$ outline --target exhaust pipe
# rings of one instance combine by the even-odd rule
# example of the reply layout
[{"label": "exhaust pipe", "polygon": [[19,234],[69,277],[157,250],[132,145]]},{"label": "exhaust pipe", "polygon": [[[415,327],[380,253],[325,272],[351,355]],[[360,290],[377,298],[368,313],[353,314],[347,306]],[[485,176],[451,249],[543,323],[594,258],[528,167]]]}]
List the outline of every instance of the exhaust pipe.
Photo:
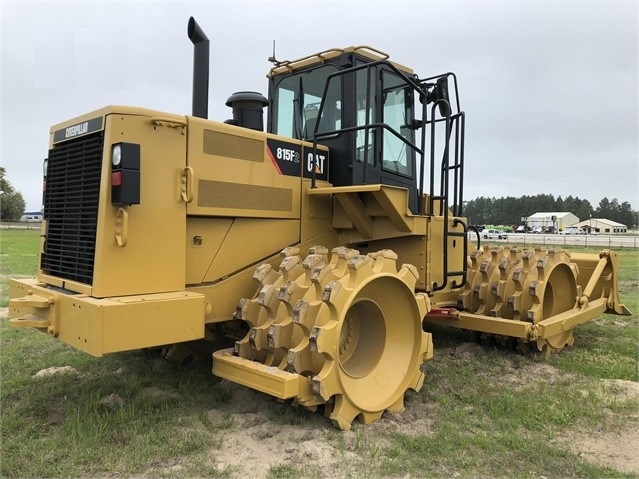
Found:
[{"label": "exhaust pipe", "polygon": [[193,80],[192,107],[192,116],[208,119],[209,58],[209,40],[194,18],[190,17],[188,24],[187,31],[188,36],[194,45]]}]

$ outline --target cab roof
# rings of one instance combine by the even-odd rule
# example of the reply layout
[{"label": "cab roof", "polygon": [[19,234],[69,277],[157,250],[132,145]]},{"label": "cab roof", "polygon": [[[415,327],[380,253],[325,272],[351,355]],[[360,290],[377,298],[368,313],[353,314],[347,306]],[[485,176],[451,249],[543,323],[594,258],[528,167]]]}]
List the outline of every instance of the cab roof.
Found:
[{"label": "cab roof", "polygon": [[[290,73],[294,71],[314,64],[321,63],[348,53],[354,53],[362,56],[374,61],[387,60],[390,58],[388,54],[369,46],[363,45],[358,46],[353,46],[342,48],[334,48],[300,58],[295,60],[287,61],[274,61],[275,65],[270,71],[266,77],[270,77],[284,73]],[[403,72],[409,75],[413,75],[413,70],[403,65],[392,62],[394,66]]]}]

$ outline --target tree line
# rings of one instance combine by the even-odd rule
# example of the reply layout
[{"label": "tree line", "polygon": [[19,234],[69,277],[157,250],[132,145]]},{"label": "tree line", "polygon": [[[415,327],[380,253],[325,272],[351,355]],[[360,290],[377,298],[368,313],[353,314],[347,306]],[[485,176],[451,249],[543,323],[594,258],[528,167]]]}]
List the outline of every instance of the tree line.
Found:
[{"label": "tree line", "polygon": [[633,209],[628,202],[621,203],[615,198],[611,200],[603,198],[595,209],[588,200],[570,196],[564,198],[560,196],[556,198],[550,194],[540,194],[532,196],[497,198],[480,197],[464,203],[462,214],[468,218],[469,224],[478,225],[490,224],[495,225],[517,225],[522,224],[522,217],[527,217],[539,212],[570,212],[583,221],[590,218],[608,219],[625,225],[629,228],[636,228],[639,223],[639,211]]},{"label": "tree line", "polygon": [[19,221],[25,210],[25,202],[21,193],[15,189],[5,177],[6,171],[4,167],[0,167],[0,220],[5,221]]}]

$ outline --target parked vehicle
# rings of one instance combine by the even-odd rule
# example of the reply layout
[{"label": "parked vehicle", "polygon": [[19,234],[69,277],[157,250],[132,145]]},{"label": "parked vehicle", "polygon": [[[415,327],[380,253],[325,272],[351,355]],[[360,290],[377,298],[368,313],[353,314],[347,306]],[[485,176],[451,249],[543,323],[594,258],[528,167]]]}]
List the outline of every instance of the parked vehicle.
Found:
[{"label": "parked vehicle", "polygon": [[507,239],[508,235],[504,231],[491,229],[486,229],[482,231],[482,235],[484,239]]},{"label": "parked vehicle", "polygon": [[579,235],[584,234],[584,232],[581,228],[577,227],[566,227],[562,232],[562,234],[567,235]]},{"label": "parked vehicle", "polygon": [[556,232],[555,227],[553,226],[539,226],[532,228],[531,233],[540,234],[555,234]]}]

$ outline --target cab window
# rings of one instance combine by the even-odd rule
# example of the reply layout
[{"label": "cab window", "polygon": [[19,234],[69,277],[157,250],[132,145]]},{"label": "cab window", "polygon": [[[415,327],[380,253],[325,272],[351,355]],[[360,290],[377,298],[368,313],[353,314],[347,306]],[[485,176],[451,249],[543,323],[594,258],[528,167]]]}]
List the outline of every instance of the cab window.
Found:
[{"label": "cab window", "polygon": [[366,69],[361,69],[356,72],[356,126],[362,128],[357,130],[356,137],[356,161],[363,163],[366,157],[368,165],[373,165],[375,160],[374,149],[376,132],[374,128],[363,128],[365,126],[376,122],[375,112],[376,113],[375,105],[376,85],[373,79],[369,79],[370,72]]},{"label": "cab window", "polygon": [[382,169],[411,177],[414,175],[413,166],[414,150],[406,144],[414,144],[414,132],[409,127],[412,115],[410,109],[412,107],[411,90],[402,79],[392,72],[383,71],[382,78],[383,91],[382,96],[382,109],[383,121],[388,127],[383,130],[382,144],[383,157]]},{"label": "cab window", "polygon": [[[327,78],[332,73],[337,71],[336,67],[328,64],[314,69],[285,77],[277,86],[275,94],[275,111],[273,132],[279,135],[300,139],[312,140],[318,118],[319,109]],[[341,90],[340,79],[338,78],[330,82],[327,97],[322,114],[319,132],[333,131],[341,128],[341,103],[340,98]]]}]

